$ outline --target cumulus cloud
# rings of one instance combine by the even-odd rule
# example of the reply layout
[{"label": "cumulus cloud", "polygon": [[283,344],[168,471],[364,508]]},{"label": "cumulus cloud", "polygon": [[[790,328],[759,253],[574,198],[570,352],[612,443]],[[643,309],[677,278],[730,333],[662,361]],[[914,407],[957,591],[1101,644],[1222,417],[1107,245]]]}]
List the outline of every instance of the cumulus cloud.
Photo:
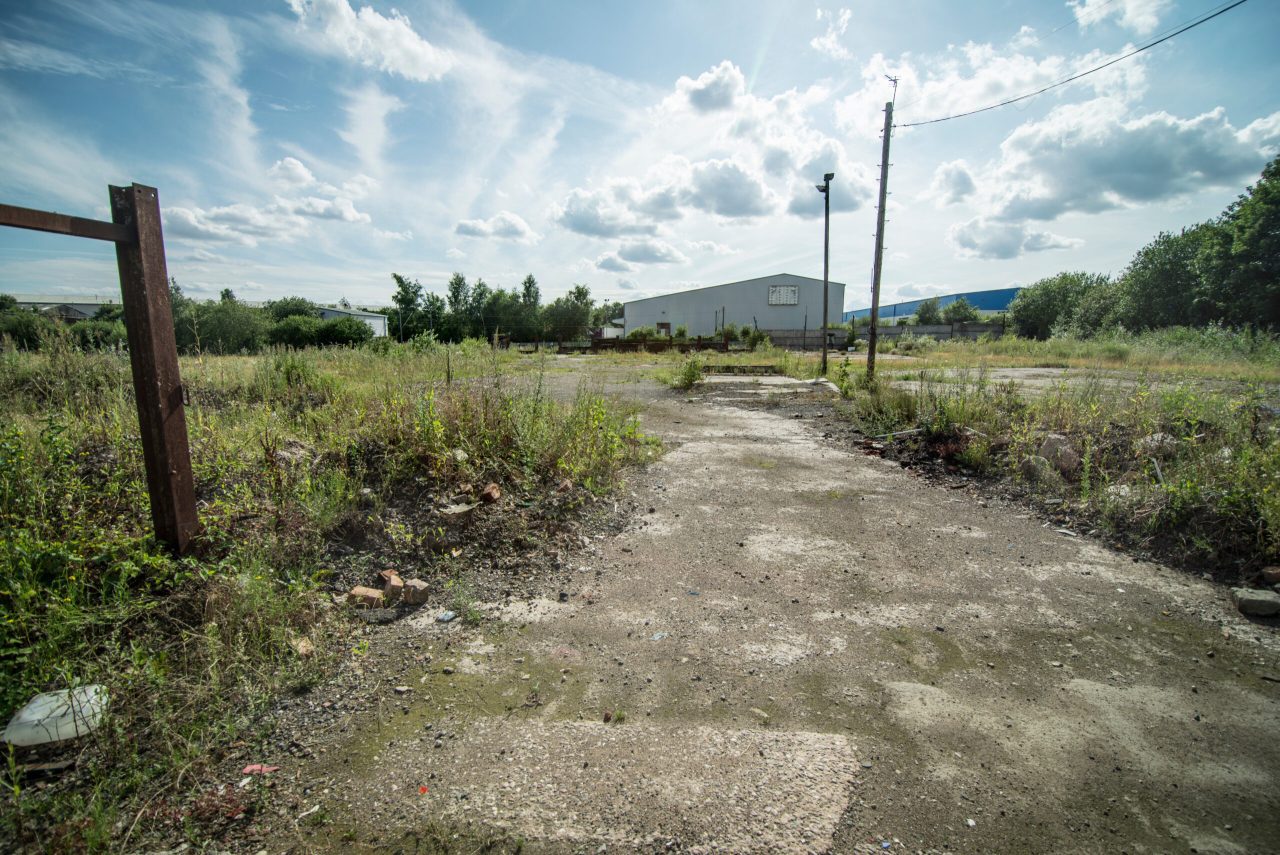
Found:
[{"label": "cumulus cloud", "polygon": [[641,264],[658,264],[685,263],[689,259],[669,244],[664,241],[653,239],[625,243],[618,251],[617,256],[623,261]]},{"label": "cumulus cloud", "polygon": [[1119,25],[1139,35],[1146,35],[1154,31],[1158,25],[1162,13],[1172,5],[1171,0],[1072,0],[1067,5],[1072,10],[1081,31],[1114,17]]},{"label": "cumulus cloud", "polygon": [[949,229],[948,239],[961,257],[988,259],[1012,259],[1028,252],[1069,248],[1080,245],[1083,241],[1032,229],[1024,223],[1003,222],[982,217],[976,217],[966,222],[955,224]]},{"label": "cumulus cloud", "polygon": [[1069,211],[1092,213],[1172,198],[1213,186],[1235,186],[1259,171],[1267,156],[1260,144],[1280,122],[1274,115],[1239,132],[1230,125],[1222,107],[1186,120],[1161,111],[1126,119],[1128,107],[1114,99],[1103,98],[1056,108],[1042,120],[1024,124],[1012,132],[1001,145],[1001,158],[987,182],[1000,189],[988,212],[1003,219],[1053,219]]},{"label": "cumulus cloud", "polygon": [[388,18],[367,5],[355,11],[347,0],[289,0],[289,4],[304,29],[315,33],[324,49],[342,54],[359,64],[414,81],[425,82],[441,77],[453,66],[454,60],[450,53],[434,46],[416,33],[408,17],[393,9]]},{"label": "cumulus cloud", "polygon": [[718,243],[712,240],[702,240],[698,241],[686,241],[685,246],[692,251],[702,252],[717,255],[727,255],[736,254],[737,250],[723,244]]},{"label": "cumulus cloud", "polygon": [[973,195],[977,189],[967,164],[963,159],[941,163],[935,170],[929,193],[940,207],[959,203]]},{"label": "cumulus cloud", "polygon": [[688,204],[699,209],[727,217],[754,217],[770,213],[775,207],[773,195],[761,179],[733,161],[715,159],[694,165],[687,197]]},{"label": "cumulus cloud", "polygon": [[459,248],[452,247],[445,251],[446,257],[450,259],[462,259],[467,257],[467,253]]},{"label": "cumulus cloud", "polygon": [[807,218],[825,216],[825,204],[822,194],[817,191],[816,184],[827,172],[834,172],[835,176],[830,187],[830,208],[833,213],[856,211],[871,197],[873,183],[870,172],[865,165],[851,162],[846,156],[843,145],[831,138],[824,138],[804,158],[795,169],[787,210],[794,215]]},{"label": "cumulus cloud", "polygon": [[624,272],[630,272],[634,270],[634,266],[621,259],[616,253],[607,253],[597,258],[595,265],[598,269],[607,271],[623,273]]},{"label": "cumulus cloud", "polygon": [[744,75],[738,67],[729,60],[725,60],[710,70],[700,75],[696,80],[683,75],[676,83],[677,94],[685,99],[696,111],[705,112],[728,109],[733,106],[736,100],[745,94],[746,88]]},{"label": "cumulus cloud", "polygon": [[166,207],[163,212],[165,232],[172,236],[191,239],[233,242],[252,247],[257,246],[260,241],[290,241],[304,234],[307,229],[305,218],[296,213],[276,207],[262,209],[243,203],[205,209],[197,207]]},{"label": "cumulus cloud", "polygon": [[824,35],[813,38],[810,43],[812,48],[832,58],[840,60],[850,59],[852,55],[843,45],[840,40],[847,30],[851,17],[851,10],[842,7],[837,14],[819,9],[817,13],[817,22],[826,22],[826,31]]},{"label": "cumulus cloud", "polygon": [[305,165],[293,157],[287,157],[276,162],[268,171],[269,177],[284,187],[299,189],[308,187],[316,183],[315,177]]},{"label": "cumulus cloud", "polygon": [[553,218],[561,226],[571,231],[591,237],[617,237],[629,235],[653,235],[658,229],[653,223],[643,222],[636,212],[619,203],[617,196],[611,190],[593,191],[578,188],[571,191],[562,203],[553,209]]},{"label": "cumulus cloud", "polygon": [[308,196],[296,200],[276,199],[276,205],[279,210],[287,210],[300,215],[322,219],[330,219],[353,223],[369,223],[371,219],[368,214],[357,211],[351,199],[341,198],[326,199],[314,196]]},{"label": "cumulus cloud", "polygon": [[512,212],[503,210],[489,219],[473,219],[460,221],[455,228],[456,234],[467,237],[486,238],[494,238],[529,244],[536,242],[539,237],[522,217]]},{"label": "cumulus cloud", "polygon": [[[1091,68],[1132,48],[1127,44],[1111,54],[1096,50],[1081,55],[1035,57],[1025,52],[1025,40],[1017,35],[1011,45],[969,43],[951,47],[937,55],[918,57],[905,54],[893,60],[877,53],[861,68],[862,88],[836,102],[835,113],[839,127],[867,138],[878,137],[882,130],[884,105],[892,92],[885,75],[899,78],[899,107],[894,116],[898,123],[930,119],[984,106],[1049,85],[1071,75]],[[1145,56],[1139,56],[1063,87],[1044,97],[1059,97],[1083,90],[1132,102],[1143,94],[1146,87]]]},{"label": "cumulus cloud", "polygon": [[1273,155],[1280,146],[1280,111],[1267,116],[1256,120],[1244,128],[1240,135],[1245,142]]},{"label": "cumulus cloud", "polygon": [[624,279],[619,279],[617,282],[617,287],[622,290],[627,291],[634,291],[638,289],[637,283],[632,280]]}]

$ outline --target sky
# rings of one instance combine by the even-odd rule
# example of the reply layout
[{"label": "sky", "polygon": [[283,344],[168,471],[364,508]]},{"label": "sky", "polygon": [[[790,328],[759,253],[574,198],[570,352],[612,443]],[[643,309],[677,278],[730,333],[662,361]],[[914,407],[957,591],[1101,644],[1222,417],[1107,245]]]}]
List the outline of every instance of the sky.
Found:
[{"label": "sky", "polygon": [[[1114,58],[1225,4],[1206,0],[1003,0],[825,4],[771,0],[624,3],[281,0],[206,3],[139,0],[0,0],[0,202],[109,220],[106,185],[136,182],[159,190],[169,271],[192,296],[213,297],[226,287],[248,301],[299,295],[330,304],[387,305],[396,271],[441,294],[453,271],[510,289],[532,272],[548,300],[583,282],[597,299],[626,300],[777,273],[822,277],[823,198],[813,186],[831,171],[830,276],[846,285],[846,309],[869,305],[884,105],[895,100],[882,301],[1025,284],[1066,269],[1119,274],[1138,249],[1162,230],[1174,230],[1218,215],[1280,150],[1280,3],[1255,0],[1139,55],[1019,103],[966,118],[905,128],[1034,91]],[[113,248],[93,241],[0,228],[0,293],[113,295],[119,291]]]}]

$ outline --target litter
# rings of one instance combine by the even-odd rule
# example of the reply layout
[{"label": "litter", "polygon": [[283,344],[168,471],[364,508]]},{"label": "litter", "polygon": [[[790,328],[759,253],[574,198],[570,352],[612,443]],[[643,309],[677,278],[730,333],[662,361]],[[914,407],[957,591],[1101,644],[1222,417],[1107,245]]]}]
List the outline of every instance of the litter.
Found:
[{"label": "litter", "polygon": [[259,763],[246,765],[241,772],[245,775],[264,775],[280,770],[279,766],[266,765]]},{"label": "litter", "polygon": [[664,631],[654,633],[651,637],[651,640],[655,641],[659,641],[669,637],[669,633]]},{"label": "litter", "polygon": [[456,619],[457,616],[455,612],[447,610],[440,613],[436,618],[437,622],[444,623],[449,623]]},{"label": "litter", "polygon": [[11,718],[0,739],[15,746],[33,746],[66,740],[92,732],[99,726],[108,704],[108,693],[105,685],[93,684],[69,690],[44,693],[35,696]]}]

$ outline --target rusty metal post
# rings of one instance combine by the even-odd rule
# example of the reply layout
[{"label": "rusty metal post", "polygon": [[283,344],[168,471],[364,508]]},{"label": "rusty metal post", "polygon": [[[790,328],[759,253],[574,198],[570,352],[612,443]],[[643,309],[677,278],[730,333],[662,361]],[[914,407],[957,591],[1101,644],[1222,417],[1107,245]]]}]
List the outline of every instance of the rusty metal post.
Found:
[{"label": "rusty metal post", "polygon": [[117,257],[152,516],[157,537],[179,555],[186,553],[198,529],[194,486],[171,306],[157,189],[135,184],[129,187],[110,186],[112,221],[137,235],[134,241],[116,243]]}]

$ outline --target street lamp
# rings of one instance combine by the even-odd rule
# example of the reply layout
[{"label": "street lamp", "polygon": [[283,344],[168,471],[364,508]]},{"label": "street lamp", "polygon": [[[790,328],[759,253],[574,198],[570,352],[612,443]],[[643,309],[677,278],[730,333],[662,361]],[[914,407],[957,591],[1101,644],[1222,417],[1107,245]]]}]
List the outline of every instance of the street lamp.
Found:
[{"label": "street lamp", "polygon": [[827,374],[828,360],[828,318],[829,258],[830,185],[835,173],[825,173],[823,184],[815,185],[817,190],[824,195],[824,266],[822,319],[821,358],[821,374],[824,378]]}]

